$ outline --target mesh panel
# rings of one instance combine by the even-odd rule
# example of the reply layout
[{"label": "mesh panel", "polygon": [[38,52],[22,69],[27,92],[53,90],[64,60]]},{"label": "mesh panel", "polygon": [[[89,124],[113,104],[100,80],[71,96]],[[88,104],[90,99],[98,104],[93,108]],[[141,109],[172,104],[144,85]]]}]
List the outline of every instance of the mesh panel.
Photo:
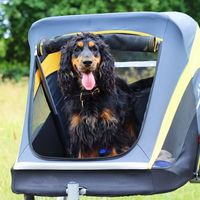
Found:
[{"label": "mesh panel", "polygon": [[148,61],[157,60],[158,53],[157,52],[153,53],[147,52],[143,52],[127,51],[111,50],[111,53],[115,60],[115,61],[119,62],[136,61]]},{"label": "mesh panel", "polygon": [[[117,74],[122,78],[128,83],[132,83],[139,80],[144,79],[155,76],[155,72],[156,68],[154,67],[146,66],[148,67],[138,67],[130,66],[132,67],[115,68]],[[158,57],[158,53],[141,52],[125,51],[111,50],[111,54],[112,54],[115,60],[115,61],[119,62],[140,61],[156,61]]]},{"label": "mesh panel", "polygon": [[145,78],[153,77],[155,76],[155,72],[156,68],[154,67],[141,67],[137,68],[131,67],[124,67],[122,68],[115,68],[116,72],[118,75],[120,77],[125,80],[128,84],[138,81],[142,79],[147,79]]},{"label": "mesh panel", "polygon": [[[51,113],[50,109],[46,100],[45,94],[41,85],[39,86],[38,90],[34,99],[33,111],[32,124],[32,130],[31,139],[34,149],[38,154],[53,157],[65,157],[64,147],[69,147],[69,139],[67,131],[69,127],[65,127],[66,119],[63,108],[64,104],[64,99],[58,86],[57,77],[56,71],[46,78],[50,92],[54,101],[57,110],[59,114],[60,120],[63,126],[64,132],[60,131],[58,125],[56,120],[55,122],[55,116]],[[132,83],[145,78],[152,77],[155,75],[155,67],[136,67],[132,67],[115,68],[118,75],[129,83]],[[148,87],[148,91],[142,95],[138,102],[141,106],[137,104],[138,109],[142,106],[140,110],[137,109],[139,114],[136,113],[136,117],[138,120],[138,124],[142,124],[143,117],[146,107],[150,90],[150,84]],[[118,57],[126,55],[125,59],[128,61],[141,60],[141,56],[144,60],[148,60],[151,55],[150,60],[155,60],[157,54],[153,58],[153,54],[149,54],[145,53],[137,54],[131,53],[133,54],[117,54]],[[144,90],[143,86],[140,90]],[[140,125],[138,125],[138,126],[140,130]],[[120,60],[119,58],[115,60]]]},{"label": "mesh panel", "polygon": [[50,110],[45,97],[43,90],[41,85],[40,85],[36,94],[35,99],[34,97],[33,110],[32,125],[31,132],[32,134],[37,133],[41,126],[43,125],[50,113]]}]

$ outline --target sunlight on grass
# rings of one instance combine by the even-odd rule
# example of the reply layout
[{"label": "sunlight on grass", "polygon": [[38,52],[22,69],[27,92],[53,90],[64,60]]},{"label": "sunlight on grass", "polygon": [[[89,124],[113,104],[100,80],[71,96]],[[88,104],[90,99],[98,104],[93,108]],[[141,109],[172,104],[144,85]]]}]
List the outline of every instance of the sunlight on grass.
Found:
[{"label": "sunlight on grass", "polygon": [[[4,82],[5,83],[0,82],[0,170],[1,174],[0,179],[0,200],[18,200],[23,199],[23,195],[17,195],[12,193],[11,189],[11,179],[10,170],[15,161],[17,157],[18,152],[20,143],[24,117],[27,94],[27,80],[24,80],[18,83]],[[164,199],[175,200],[195,200],[199,199],[200,185],[188,183],[184,186],[176,191],[164,194],[159,195],[147,196],[137,196],[112,198],[106,197],[83,197],[80,199],[89,200],[124,200],[122,199],[129,200],[133,199],[136,200],[160,200]],[[39,198],[38,196],[37,200],[44,200],[57,199],[55,198]]]},{"label": "sunlight on grass", "polygon": [[0,82],[0,169],[1,173],[0,184],[0,188],[1,200],[8,199],[22,199],[22,197],[12,194],[11,189],[11,179],[10,170],[16,159],[19,147],[21,134],[22,130],[24,117],[25,109],[27,94],[27,79],[18,83],[4,82],[5,83]]}]

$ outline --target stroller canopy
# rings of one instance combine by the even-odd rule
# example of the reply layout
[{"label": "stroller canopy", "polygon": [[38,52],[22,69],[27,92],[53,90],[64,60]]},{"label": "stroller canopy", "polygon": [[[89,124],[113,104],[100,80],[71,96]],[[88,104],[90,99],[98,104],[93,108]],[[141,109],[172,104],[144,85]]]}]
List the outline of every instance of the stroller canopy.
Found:
[{"label": "stroller canopy", "polygon": [[[12,170],[12,188],[14,192],[36,195],[55,196],[65,195],[65,188],[68,182],[75,181],[87,189],[87,195],[112,195],[151,194],[169,191],[181,186],[193,177],[193,173],[196,169],[198,152],[199,112],[199,74],[200,58],[198,54],[200,50],[200,33],[198,25],[192,18],[182,13],[170,12],[163,13],[142,12],[138,13],[124,13],[50,17],[35,22],[29,30],[29,40],[31,56],[28,101],[19,156]],[[140,98],[138,98],[138,112],[142,112],[140,135],[136,143],[126,154],[110,159],[74,160],[65,157],[62,140],[67,140],[67,136],[62,134],[63,118],[62,108],[63,102],[63,97],[58,87],[56,79],[60,61],[60,48],[73,35],[82,32],[90,32],[100,35],[105,42],[110,46],[111,51],[130,52],[147,52],[151,54],[156,54],[157,60],[155,68],[156,72],[152,84],[152,78],[136,84]],[[172,159],[170,161],[165,157],[169,153]],[[157,157],[164,152],[164,158]]]}]

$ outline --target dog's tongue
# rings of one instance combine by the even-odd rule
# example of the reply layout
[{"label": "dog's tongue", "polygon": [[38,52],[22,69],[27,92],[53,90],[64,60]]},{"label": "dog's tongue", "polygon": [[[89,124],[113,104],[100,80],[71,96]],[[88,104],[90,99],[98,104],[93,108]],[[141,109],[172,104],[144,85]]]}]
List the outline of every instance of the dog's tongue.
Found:
[{"label": "dog's tongue", "polygon": [[82,73],[82,84],[86,90],[92,90],[95,86],[96,82],[95,84],[95,79],[93,74],[91,73],[93,72],[88,73],[90,74]]}]

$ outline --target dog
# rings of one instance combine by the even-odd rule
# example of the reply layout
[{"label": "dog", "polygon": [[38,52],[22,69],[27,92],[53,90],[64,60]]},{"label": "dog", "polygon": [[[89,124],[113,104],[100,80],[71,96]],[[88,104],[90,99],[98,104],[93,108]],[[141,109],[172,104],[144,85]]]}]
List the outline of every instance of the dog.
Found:
[{"label": "dog", "polygon": [[135,115],[133,107],[134,101],[134,96],[132,91],[126,82],[117,76],[114,70],[114,60],[110,53],[108,45],[104,43],[100,36],[89,33],[82,33],[74,36],[61,48],[61,55],[60,68],[58,71],[58,82],[65,99],[66,129],[70,136],[69,155],[74,158],[83,158],[106,157],[115,156],[124,153],[131,147],[138,137],[138,132],[135,120]]}]

